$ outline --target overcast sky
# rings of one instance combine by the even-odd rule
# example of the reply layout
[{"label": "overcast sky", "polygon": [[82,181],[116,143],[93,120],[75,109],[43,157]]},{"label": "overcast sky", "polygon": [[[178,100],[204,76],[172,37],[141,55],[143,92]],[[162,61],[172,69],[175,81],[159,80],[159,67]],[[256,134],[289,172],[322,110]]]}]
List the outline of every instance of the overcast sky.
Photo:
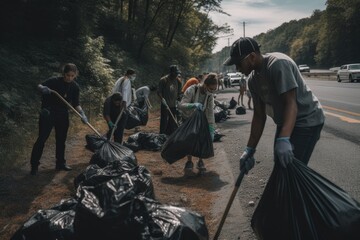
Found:
[{"label": "overcast sky", "polygon": [[[223,11],[231,15],[229,16],[222,14],[209,14],[215,24],[221,25],[227,23],[234,31],[234,35],[229,37],[224,37],[219,39],[213,52],[219,51],[224,47],[229,45],[244,34],[243,22],[245,22],[245,36],[251,37],[275,28],[281,25],[282,23],[307,17],[310,17],[315,9],[324,10],[326,7],[326,0],[223,0],[221,4]],[[226,34],[222,36],[227,36]]]}]

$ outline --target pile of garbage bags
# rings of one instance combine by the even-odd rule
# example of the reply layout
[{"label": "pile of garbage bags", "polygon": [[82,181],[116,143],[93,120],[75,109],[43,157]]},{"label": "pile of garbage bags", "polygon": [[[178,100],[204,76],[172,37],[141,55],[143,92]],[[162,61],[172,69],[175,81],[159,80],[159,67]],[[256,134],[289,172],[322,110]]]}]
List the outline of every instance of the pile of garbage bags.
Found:
[{"label": "pile of garbage bags", "polygon": [[10,240],[34,240],[42,239],[53,240],[57,239],[66,240],[77,240],[81,239],[94,240],[102,239],[111,240],[119,239],[144,240],[186,240],[190,239],[199,240],[209,240],[208,230],[206,226],[204,217],[197,213],[184,208],[163,204],[156,200],[150,173],[144,166],[138,166],[134,153],[130,149],[122,145],[98,138],[99,144],[93,144],[97,148],[88,167],[73,180],[76,194],[73,198],[61,200],[59,204],[44,210],[39,210],[32,216],[16,231]]}]

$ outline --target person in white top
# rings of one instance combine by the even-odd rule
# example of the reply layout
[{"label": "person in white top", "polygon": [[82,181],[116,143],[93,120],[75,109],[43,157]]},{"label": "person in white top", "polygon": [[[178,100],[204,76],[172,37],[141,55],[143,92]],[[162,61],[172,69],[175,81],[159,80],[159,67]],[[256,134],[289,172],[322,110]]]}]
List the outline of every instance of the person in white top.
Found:
[{"label": "person in white top", "polygon": [[132,82],[135,80],[136,76],[136,72],[132,69],[128,69],[125,74],[125,75],[119,78],[116,82],[112,90],[112,94],[118,92],[120,92],[121,93],[123,97],[123,101],[127,102],[126,103],[126,107],[129,107],[132,102]]}]

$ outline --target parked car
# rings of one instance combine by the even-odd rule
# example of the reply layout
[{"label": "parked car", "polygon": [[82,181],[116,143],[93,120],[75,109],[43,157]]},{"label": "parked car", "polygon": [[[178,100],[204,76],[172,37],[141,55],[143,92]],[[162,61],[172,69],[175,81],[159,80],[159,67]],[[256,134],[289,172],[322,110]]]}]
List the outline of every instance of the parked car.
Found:
[{"label": "parked car", "polygon": [[242,77],[242,74],[238,72],[234,73],[227,73],[225,77],[225,81],[227,81],[227,85],[228,87],[235,86],[239,86],[241,77]]},{"label": "parked car", "polygon": [[355,64],[350,64],[342,65],[338,71],[337,74],[337,81],[340,82],[344,80],[348,80],[349,82],[353,82],[356,80],[358,83],[360,79],[360,63],[353,63]]},{"label": "parked car", "polygon": [[302,72],[310,72],[310,67],[308,65],[304,64],[300,65],[298,67],[301,73]]}]

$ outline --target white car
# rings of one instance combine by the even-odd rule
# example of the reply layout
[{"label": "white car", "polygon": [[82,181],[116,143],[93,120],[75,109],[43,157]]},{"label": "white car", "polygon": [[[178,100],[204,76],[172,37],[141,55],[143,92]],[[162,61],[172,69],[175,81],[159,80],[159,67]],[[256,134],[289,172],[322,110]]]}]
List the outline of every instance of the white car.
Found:
[{"label": "white car", "polygon": [[308,65],[304,64],[298,66],[300,72],[310,72],[310,67]]},{"label": "white car", "polygon": [[342,65],[338,71],[337,74],[337,81],[340,82],[344,80],[348,80],[349,82],[353,82],[356,80],[358,83],[360,79],[360,63],[353,63],[355,64],[350,64]]},{"label": "white car", "polygon": [[238,86],[240,85],[240,81],[242,76],[242,74],[238,72],[234,73],[227,73],[225,77],[227,79],[229,86]]}]

